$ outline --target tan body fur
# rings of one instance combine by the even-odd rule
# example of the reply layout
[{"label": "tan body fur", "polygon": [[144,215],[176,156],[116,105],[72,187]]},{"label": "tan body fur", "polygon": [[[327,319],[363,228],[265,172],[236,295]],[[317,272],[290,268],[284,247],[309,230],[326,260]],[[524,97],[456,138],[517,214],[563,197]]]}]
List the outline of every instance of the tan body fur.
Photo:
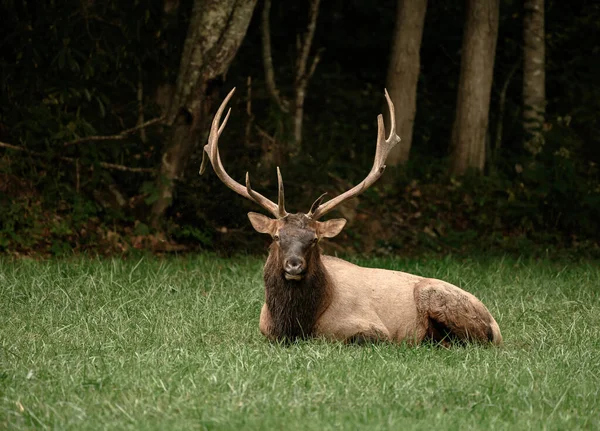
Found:
[{"label": "tan body fur", "polygon": [[[324,337],[331,340],[348,341],[360,339],[384,340],[417,344],[426,339],[430,339],[446,344],[448,335],[464,340],[501,344],[502,338],[498,324],[483,304],[473,295],[444,281],[422,277],[398,271],[361,267],[337,258],[323,255],[321,259],[329,280],[328,300],[318,316],[311,335]],[[260,330],[266,337],[273,338],[271,320],[267,304],[263,304],[260,317]]]}]

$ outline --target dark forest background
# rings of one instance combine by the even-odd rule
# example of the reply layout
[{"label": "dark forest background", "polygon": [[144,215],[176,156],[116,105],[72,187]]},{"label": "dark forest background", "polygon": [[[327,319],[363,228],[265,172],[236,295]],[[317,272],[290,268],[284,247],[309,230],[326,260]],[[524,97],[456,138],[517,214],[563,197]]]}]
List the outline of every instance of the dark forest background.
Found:
[{"label": "dark forest background", "polygon": [[[15,254],[62,254],[77,251],[120,253],[132,250],[175,251],[207,249],[223,252],[264,250],[264,238],[252,231],[245,214],[259,209],[222,185],[210,167],[201,178],[198,170],[212,115],[230,89],[237,86],[230,119],[219,146],[227,171],[241,183],[248,169],[255,189],[274,200],[277,188],[275,166],[280,165],[284,177],[288,211],[307,211],[315,198],[325,191],[334,196],[362,180],[371,167],[375,149],[376,116],[386,110],[384,96],[399,1],[323,0],[319,6],[307,70],[316,54],[319,60],[307,82],[301,144],[294,135],[290,105],[278,104],[268,87],[264,68],[263,23],[264,1],[222,1],[232,8],[226,25],[237,26],[237,41],[229,42],[226,30],[211,47],[206,40],[220,30],[210,22],[216,1],[96,1],[92,0],[20,1],[0,0],[0,251]],[[349,252],[402,254],[422,252],[491,251],[525,253],[544,253],[564,250],[598,255],[600,235],[600,5],[597,1],[545,2],[545,110],[540,145],[532,151],[523,124],[523,40],[524,2],[501,0],[483,165],[457,172],[452,160],[458,150],[451,145],[459,85],[465,24],[471,2],[428,1],[423,31],[412,144],[407,161],[388,167],[380,183],[338,210],[350,223],[333,247]],[[305,41],[312,2],[272,0],[269,20],[273,67],[278,90],[292,104],[298,81],[297,40]],[[183,77],[192,51],[185,52],[188,46],[209,47],[200,53],[202,82],[182,90],[192,79]],[[168,177],[165,163],[182,128],[188,126],[176,175]],[[244,8],[252,14],[246,32],[235,14]],[[190,42],[195,24],[197,44]]]}]

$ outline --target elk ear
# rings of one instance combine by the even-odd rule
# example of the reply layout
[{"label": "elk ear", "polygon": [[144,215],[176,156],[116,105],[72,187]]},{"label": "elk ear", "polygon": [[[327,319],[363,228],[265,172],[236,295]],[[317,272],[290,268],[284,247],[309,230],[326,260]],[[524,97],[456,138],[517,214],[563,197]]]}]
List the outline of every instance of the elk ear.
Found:
[{"label": "elk ear", "polygon": [[341,232],[345,225],[348,220],[341,218],[337,219],[333,219],[323,222],[318,222],[318,236],[320,237],[331,238],[337,236]]},{"label": "elk ear", "polygon": [[248,217],[253,227],[256,231],[260,233],[271,234],[273,233],[276,226],[275,220],[261,214],[253,212],[249,212]]}]

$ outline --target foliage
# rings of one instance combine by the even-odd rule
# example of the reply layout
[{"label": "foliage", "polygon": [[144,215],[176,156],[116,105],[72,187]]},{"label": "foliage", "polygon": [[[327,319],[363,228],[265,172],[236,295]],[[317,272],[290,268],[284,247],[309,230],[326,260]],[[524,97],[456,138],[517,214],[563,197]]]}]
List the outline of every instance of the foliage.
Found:
[{"label": "foliage", "polygon": [[0,260],[0,302],[4,304],[0,356],[0,424],[5,428],[97,429],[99,424],[110,429],[358,429],[596,429],[600,424],[600,407],[597,401],[600,361],[600,266],[597,261],[555,262],[503,258],[495,259],[361,260],[361,264],[391,268],[444,279],[459,284],[482,299],[499,322],[506,343],[500,349],[472,346],[444,349],[429,345],[412,347],[383,344],[351,345],[314,340],[283,346],[267,342],[258,330],[258,317],[263,298],[260,260],[242,257],[223,259],[204,254],[184,259],[83,260]]},{"label": "foliage", "polygon": [[[16,145],[30,153],[0,148],[0,251],[59,253],[72,250],[123,251],[149,246],[160,250],[208,248],[229,252],[233,249],[257,250],[244,213],[254,208],[220,185],[211,172],[198,180],[199,153],[194,154],[180,183],[163,232],[148,230],[148,207],[158,198],[154,175],[109,169],[102,162],[154,170],[159,164],[166,127],[153,126],[120,139],[65,144],[90,135],[114,135],[139,123],[140,113],[148,120],[161,114],[158,91],[175,78],[192,2],[181,2],[177,15],[164,14],[162,1],[139,2],[41,2],[2,0],[3,25],[0,31],[0,141]],[[383,183],[363,197],[358,205],[359,224],[350,223],[348,234],[357,250],[412,252],[418,249],[463,250],[475,245],[520,251],[528,244],[597,249],[600,215],[598,153],[600,84],[597,72],[599,44],[585,35],[598,33],[600,6],[587,1],[578,8],[555,1],[547,9],[547,122],[544,127],[545,146],[536,157],[523,150],[520,115],[522,81],[519,69],[508,82],[505,116],[499,119],[499,93],[521,55],[522,15],[521,2],[502,2],[490,128],[491,134],[503,125],[503,141],[488,162],[485,177],[448,178],[446,172],[449,136],[456,96],[464,7],[457,3],[429,3],[421,55],[422,64],[411,162],[405,168],[386,172]],[[332,194],[363,179],[373,157],[376,115],[383,109],[382,93],[396,1],[380,1],[322,2],[313,48],[325,48],[307,92],[303,152],[282,166],[291,208],[305,211],[323,190]],[[281,113],[275,111],[264,89],[259,14],[255,14],[246,38],[224,82],[210,83],[224,92],[234,85],[243,88],[248,76],[252,77],[252,120],[245,114],[247,107],[243,90],[232,100],[233,113],[222,141],[223,157],[234,178],[241,179],[249,169],[256,187],[269,196],[276,196],[275,175],[254,167],[263,155],[265,134],[284,141]],[[302,33],[306,14],[304,6],[275,1],[272,8],[273,53],[279,77],[291,76],[295,56],[290,34]],[[378,214],[380,227],[365,222],[365,214]],[[277,85],[288,94],[293,83],[282,78]]]},{"label": "foliage", "polygon": [[[378,244],[379,252],[405,253],[416,248],[440,251],[468,252],[497,249],[518,254],[536,254],[542,251],[560,253],[567,249],[599,256],[598,221],[600,217],[600,181],[596,166],[592,163],[565,158],[565,153],[545,151],[539,161],[511,162],[517,176],[497,175],[487,177],[469,176],[448,181],[433,177],[420,181],[413,179],[398,184],[399,193],[390,199],[383,198],[386,212],[379,216],[386,228],[381,231]],[[363,236],[373,235],[366,224],[359,227]],[[546,151],[551,146],[548,140]]]},{"label": "foliage", "polygon": [[[133,232],[133,222],[143,214],[144,198],[151,197],[152,192],[139,175],[105,169],[100,163],[106,162],[134,167],[155,168],[159,155],[156,135],[150,134],[145,142],[140,135],[131,135],[128,139],[94,141],[65,145],[90,135],[113,135],[136,124],[140,112],[148,116],[157,116],[158,110],[151,102],[138,107],[138,89],[150,92],[158,83],[171,80],[173,74],[166,64],[178,58],[180,46],[166,41],[177,41],[177,34],[163,18],[161,2],[63,2],[60,7],[54,2],[22,2],[3,1],[5,24],[2,31],[3,56],[0,65],[0,138],[43,157],[6,152],[1,160],[0,199],[11,206],[1,208],[0,248],[12,250],[60,253],[66,250],[82,250],[93,244],[100,251],[110,250],[103,239]],[[26,182],[28,193],[24,196],[14,184]]]}]

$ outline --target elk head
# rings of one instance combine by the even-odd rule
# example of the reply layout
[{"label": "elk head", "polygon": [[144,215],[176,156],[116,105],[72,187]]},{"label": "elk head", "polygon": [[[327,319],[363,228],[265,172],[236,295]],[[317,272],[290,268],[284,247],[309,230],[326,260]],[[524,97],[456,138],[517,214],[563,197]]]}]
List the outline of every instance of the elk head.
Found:
[{"label": "elk head", "polygon": [[273,219],[258,213],[250,212],[248,216],[254,229],[258,232],[271,235],[273,242],[271,246],[272,253],[276,253],[277,261],[281,263],[281,269],[286,280],[302,280],[311,266],[310,262],[319,257],[318,243],[321,238],[331,238],[340,233],[346,223],[345,219],[334,219],[322,222],[313,219],[302,213],[289,214],[279,219]]},{"label": "elk head", "polygon": [[390,151],[400,140],[396,133],[394,106],[386,90],[385,95],[390,113],[391,124],[389,137],[385,138],[385,129],[382,115],[378,115],[378,128],[377,143],[374,162],[370,172],[362,182],[331,200],[322,203],[326,194],[321,195],[313,204],[308,213],[289,214],[285,209],[283,182],[279,166],[277,170],[279,195],[277,204],[252,189],[248,172],[244,186],[232,179],[225,170],[221,161],[218,148],[218,140],[229,118],[231,108],[221,124],[221,118],[228,103],[235,91],[235,87],[230,92],[220,106],[213,120],[207,145],[204,146],[203,158],[199,174],[204,173],[208,160],[221,181],[232,190],[259,205],[275,217],[271,218],[251,211],[248,216],[252,225],[256,231],[271,235],[273,242],[271,246],[271,254],[275,254],[281,264],[280,269],[286,280],[301,280],[311,269],[311,261],[319,256],[317,244],[321,238],[330,238],[339,234],[346,223],[346,219],[334,219],[323,222],[317,220],[343,202],[360,194],[378,180],[385,168],[385,161]]}]

